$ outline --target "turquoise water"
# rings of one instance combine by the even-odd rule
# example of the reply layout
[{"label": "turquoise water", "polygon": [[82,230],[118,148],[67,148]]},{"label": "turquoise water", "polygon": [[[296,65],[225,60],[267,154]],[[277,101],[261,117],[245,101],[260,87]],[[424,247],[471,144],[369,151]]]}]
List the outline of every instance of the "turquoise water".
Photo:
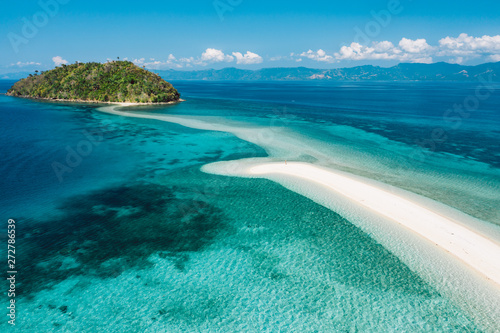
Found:
[{"label": "turquoise water", "polygon": [[[393,332],[407,331],[474,332],[495,330],[464,310],[407,267],[402,261],[340,215],[270,181],[209,175],[200,171],[200,166],[212,162],[266,156],[265,149],[223,132],[196,130],[171,123],[106,114],[89,105],[40,103],[0,95],[2,177],[1,216],[17,221],[18,285],[16,329],[0,321],[0,331],[39,332],[264,332],[359,332],[370,331]],[[425,153],[425,159],[408,159],[410,152],[423,150],[415,142],[440,125],[443,107],[464,99],[475,86],[448,83],[429,88],[421,84],[394,83],[386,87],[359,84],[323,86],[302,84],[210,83],[204,87],[195,82],[174,82],[187,101],[177,106],[144,108],[142,112],[196,116],[214,116],[213,122],[240,122],[248,126],[277,127],[300,135],[312,148],[306,154],[298,147],[299,160],[318,160],[321,152],[336,159],[323,161],[356,173],[405,188],[459,209],[492,225],[500,223],[498,132],[500,96],[493,94],[470,120],[458,129],[447,128],[448,139]],[[72,170],[58,175],[54,170],[54,161]],[[79,149],[81,160],[67,160],[69,152]],[[3,90],[11,83],[2,81]]]}]

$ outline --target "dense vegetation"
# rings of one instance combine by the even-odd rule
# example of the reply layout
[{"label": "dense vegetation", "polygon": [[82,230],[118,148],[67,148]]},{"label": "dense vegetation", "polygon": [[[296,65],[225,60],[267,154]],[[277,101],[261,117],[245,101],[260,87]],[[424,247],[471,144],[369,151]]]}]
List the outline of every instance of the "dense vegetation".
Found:
[{"label": "dense vegetation", "polygon": [[126,102],[149,103],[171,102],[179,100],[180,96],[177,90],[169,83],[156,74],[139,67],[128,61],[114,61],[103,64],[94,62],[88,63],[77,63],[69,65],[63,65],[52,70],[30,76],[15,83],[7,95],[37,98],[90,101],[99,102]]}]

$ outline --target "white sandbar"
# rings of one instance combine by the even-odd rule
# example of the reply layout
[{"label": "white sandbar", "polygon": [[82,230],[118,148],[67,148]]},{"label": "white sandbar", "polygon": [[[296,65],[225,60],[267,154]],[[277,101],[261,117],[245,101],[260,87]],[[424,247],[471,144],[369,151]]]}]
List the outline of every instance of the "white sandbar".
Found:
[{"label": "white sandbar", "polygon": [[[217,162],[204,165],[200,170],[216,175],[269,179],[334,211],[368,234],[444,295],[452,299],[478,323],[488,328],[500,327],[500,233],[497,225],[477,219],[451,207],[420,195],[375,180],[369,175],[380,174],[375,167],[378,162],[362,154],[362,169],[375,170],[372,174],[359,173],[357,159],[349,159],[353,152],[328,146],[326,151],[315,141],[280,128],[256,126],[245,123],[233,123],[214,117],[184,116],[160,114],[133,113],[116,110],[116,106],[100,107],[100,111],[128,117],[155,119],[203,130],[228,132],[243,140],[253,143],[266,150],[270,157]],[[496,197],[498,189],[476,177],[472,183],[463,183],[463,179],[435,177],[426,173],[425,177],[412,172],[405,174],[410,184],[429,185],[435,190],[434,182],[443,183],[449,189],[463,193],[466,186],[471,185],[475,199],[479,192],[482,198],[490,199]],[[301,155],[310,156],[329,168],[302,162],[289,162],[285,165],[284,159],[292,160],[302,159]],[[481,170],[481,174],[489,174],[487,170]]]},{"label": "white sandbar", "polygon": [[340,194],[361,205],[402,225],[425,238],[461,260],[493,282],[500,286],[500,246],[494,242],[446,217],[441,215],[404,198],[369,184],[345,176],[332,170],[322,168],[311,164],[298,162],[267,163],[255,165],[246,170],[251,175],[260,175],[279,174],[302,178],[320,184],[329,190]]},{"label": "white sandbar", "polygon": [[[402,196],[390,192],[372,182],[365,182],[357,178],[348,176],[331,168],[326,169],[309,163],[299,162],[267,162],[247,161],[239,161],[214,163],[203,166],[202,170],[206,172],[224,175],[266,177],[266,175],[277,174],[299,178],[319,184],[329,191],[344,196],[357,204],[400,224],[448,252],[500,287],[500,245],[484,235],[467,228],[461,221],[456,221],[447,212],[431,209]],[[132,114],[128,112],[118,111],[112,106],[100,108],[101,111],[123,116],[155,119],[179,124],[188,127],[216,131],[230,132],[242,139],[267,148],[255,134],[255,128],[238,128],[219,122],[213,122],[199,119],[194,117],[146,114]],[[286,140],[280,140],[281,144],[286,144]],[[298,142],[292,142],[295,146]]]}]

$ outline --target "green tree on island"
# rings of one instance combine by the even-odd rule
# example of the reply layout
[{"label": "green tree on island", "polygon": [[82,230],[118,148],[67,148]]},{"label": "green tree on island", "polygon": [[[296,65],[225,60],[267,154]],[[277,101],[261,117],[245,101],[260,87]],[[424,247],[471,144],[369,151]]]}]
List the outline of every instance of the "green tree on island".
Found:
[{"label": "green tree on island", "polygon": [[50,99],[77,100],[95,102],[123,102],[158,103],[178,101],[181,97],[177,90],[169,83],[156,74],[139,67],[128,61],[114,61],[103,64],[95,62],[85,63],[77,63],[70,65],[63,65],[52,70],[43,72],[38,75],[32,75],[15,83],[9,90],[7,94],[12,96]]}]

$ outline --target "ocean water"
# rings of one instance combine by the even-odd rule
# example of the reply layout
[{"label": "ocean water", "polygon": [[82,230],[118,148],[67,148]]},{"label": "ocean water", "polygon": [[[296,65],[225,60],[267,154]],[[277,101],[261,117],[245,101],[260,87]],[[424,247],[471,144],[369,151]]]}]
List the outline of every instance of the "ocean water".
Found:
[{"label": "ocean water", "polygon": [[[16,219],[17,307],[15,329],[4,320],[0,321],[1,332],[321,332],[408,331],[470,332],[493,331],[498,327],[445,294],[347,218],[271,181],[211,175],[199,170],[207,163],[284,154],[292,160],[311,161],[389,184],[453,207],[481,221],[474,227],[495,237],[500,223],[500,100],[499,85],[466,83],[312,83],[172,82],[187,101],[173,106],[124,108],[127,112],[201,119],[214,126],[245,128],[253,140],[245,140],[227,131],[196,129],[169,122],[121,116],[101,112],[98,105],[39,102],[0,95],[1,180],[0,214],[4,220],[0,238],[6,243],[6,219]],[[479,88],[490,94],[472,104]],[[0,91],[5,92],[13,82],[0,80]],[[475,309],[488,314],[491,309]]]}]

